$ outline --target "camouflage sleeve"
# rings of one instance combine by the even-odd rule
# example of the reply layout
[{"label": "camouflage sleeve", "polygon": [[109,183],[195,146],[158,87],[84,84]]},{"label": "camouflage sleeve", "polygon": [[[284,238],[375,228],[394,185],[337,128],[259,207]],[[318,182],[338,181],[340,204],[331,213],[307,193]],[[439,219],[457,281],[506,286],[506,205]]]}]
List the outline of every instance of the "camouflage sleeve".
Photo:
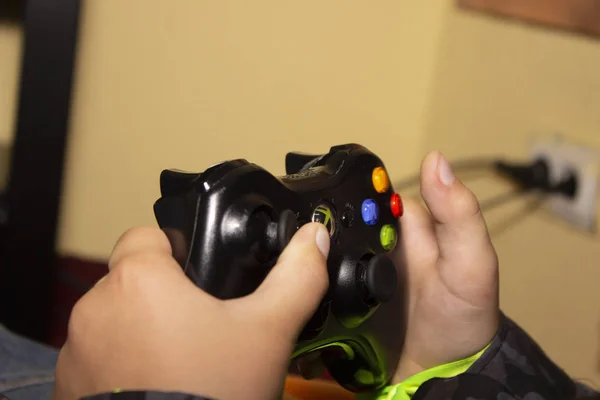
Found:
[{"label": "camouflage sleeve", "polygon": [[503,315],[500,329],[489,347],[483,354],[464,374],[449,379],[433,379],[423,384],[415,394],[411,400],[456,400],[460,399],[495,400],[529,399],[534,400],[553,400],[600,399],[600,393],[572,379],[550,359],[532,338],[513,321]]}]

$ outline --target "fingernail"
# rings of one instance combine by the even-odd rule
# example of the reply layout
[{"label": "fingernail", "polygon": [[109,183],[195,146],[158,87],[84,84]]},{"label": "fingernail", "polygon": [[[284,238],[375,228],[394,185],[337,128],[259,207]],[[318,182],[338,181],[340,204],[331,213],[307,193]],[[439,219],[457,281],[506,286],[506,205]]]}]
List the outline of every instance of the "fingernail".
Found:
[{"label": "fingernail", "polygon": [[329,234],[325,226],[318,224],[320,225],[317,230],[316,237],[316,244],[323,256],[327,259],[329,254],[330,246],[330,239]]},{"label": "fingernail", "polygon": [[451,185],[456,179],[454,175],[448,162],[442,154],[440,157],[438,164],[438,172],[439,178],[442,183],[447,186]]}]

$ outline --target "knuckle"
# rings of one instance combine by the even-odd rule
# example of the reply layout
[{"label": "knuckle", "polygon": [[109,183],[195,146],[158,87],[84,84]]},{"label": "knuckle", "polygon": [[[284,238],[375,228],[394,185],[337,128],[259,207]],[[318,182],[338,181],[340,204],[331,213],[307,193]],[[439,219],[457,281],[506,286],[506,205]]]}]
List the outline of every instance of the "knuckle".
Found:
[{"label": "knuckle", "polygon": [[166,240],[166,236],[164,234],[160,229],[156,227],[146,226],[139,226],[137,227],[131,228],[124,232],[119,238],[116,245],[120,247],[125,246],[125,247],[132,243],[138,242],[140,238],[150,237],[163,238]]},{"label": "knuckle", "polygon": [[290,341],[296,334],[296,327],[298,323],[293,313],[282,313],[280,308],[275,305],[270,305],[262,310],[254,320],[260,330],[270,332],[270,339],[276,343],[284,343]]},{"label": "knuckle", "polygon": [[325,291],[328,284],[329,278],[326,261],[320,252],[315,248],[310,248],[298,249],[298,252],[290,255],[291,256],[284,261],[287,264],[300,264],[301,268],[289,268],[294,270],[301,275],[296,277],[298,281],[311,286],[318,286],[314,289]]},{"label": "knuckle", "polygon": [[429,191],[430,193],[430,189],[425,183],[424,185],[422,181],[421,184],[419,186],[419,193],[420,197],[424,199],[427,198],[428,194]]},{"label": "knuckle", "polygon": [[127,256],[116,263],[112,268],[109,274],[112,282],[121,290],[142,292],[152,290],[154,284],[160,284],[164,278],[165,266],[173,263],[173,259],[161,253],[136,253]]},{"label": "knuckle", "polygon": [[71,342],[75,340],[76,341],[81,337],[85,337],[88,324],[89,324],[89,317],[88,296],[84,295],[83,297],[79,299],[72,308],[70,314],[67,329],[67,336]]},{"label": "knuckle", "polygon": [[489,260],[488,259],[489,265],[490,265],[495,269],[497,269],[499,265],[499,257],[497,252],[495,248],[491,242],[491,240],[488,240],[488,244],[489,248],[488,254]]},{"label": "knuckle", "polygon": [[308,281],[312,282],[314,286],[315,292],[321,295],[325,293],[329,284],[329,276],[326,265],[323,265],[319,263],[319,265],[313,265],[308,267],[306,272]]},{"label": "knuckle", "polygon": [[459,196],[457,196],[457,200],[455,204],[457,212],[461,215],[468,216],[477,216],[481,214],[480,206],[479,201],[473,192],[465,187],[461,192]]},{"label": "knuckle", "polygon": [[113,267],[110,273],[113,282],[114,282],[120,286],[130,286],[130,282],[136,282],[144,274],[140,274],[140,271],[143,267],[143,260],[139,260],[140,257],[138,255],[134,255],[123,259],[116,263]]}]

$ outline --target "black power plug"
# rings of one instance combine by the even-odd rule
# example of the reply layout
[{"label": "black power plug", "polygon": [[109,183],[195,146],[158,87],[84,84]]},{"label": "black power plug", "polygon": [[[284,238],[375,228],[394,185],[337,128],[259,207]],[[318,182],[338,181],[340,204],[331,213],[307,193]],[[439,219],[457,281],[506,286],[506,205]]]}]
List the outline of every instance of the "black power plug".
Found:
[{"label": "black power plug", "polygon": [[560,194],[570,198],[574,198],[577,192],[578,184],[577,176],[574,171],[557,183],[553,184],[550,178],[550,168],[547,161],[542,158],[539,158],[528,164],[509,163],[504,161],[498,161],[494,163],[494,167],[499,173],[512,181],[519,186],[524,191],[538,190],[550,194]]}]

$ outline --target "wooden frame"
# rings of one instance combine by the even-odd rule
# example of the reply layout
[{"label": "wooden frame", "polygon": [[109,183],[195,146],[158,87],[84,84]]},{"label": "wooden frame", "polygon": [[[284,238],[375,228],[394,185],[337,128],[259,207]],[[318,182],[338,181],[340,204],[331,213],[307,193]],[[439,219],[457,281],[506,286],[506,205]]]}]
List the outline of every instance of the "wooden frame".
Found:
[{"label": "wooden frame", "polygon": [[478,11],[540,25],[583,34],[596,37],[600,36],[600,1],[596,0],[457,0],[460,7]]}]

